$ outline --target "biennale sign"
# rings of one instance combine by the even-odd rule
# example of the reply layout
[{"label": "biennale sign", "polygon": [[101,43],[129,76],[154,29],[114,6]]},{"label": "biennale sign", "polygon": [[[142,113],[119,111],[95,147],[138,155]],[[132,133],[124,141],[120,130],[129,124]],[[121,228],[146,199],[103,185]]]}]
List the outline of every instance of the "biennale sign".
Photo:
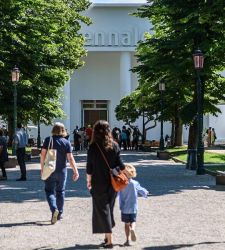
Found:
[{"label": "biennale sign", "polygon": [[86,46],[90,46],[95,47],[93,46],[108,47],[110,46],[115,47],[119,47],[136,46],[139,40],[144,40],[144,36],[145,32],[140,33],[136,28],[131,31],[123,32],[86,32],[85,31],[84,36],[86,40]]}]

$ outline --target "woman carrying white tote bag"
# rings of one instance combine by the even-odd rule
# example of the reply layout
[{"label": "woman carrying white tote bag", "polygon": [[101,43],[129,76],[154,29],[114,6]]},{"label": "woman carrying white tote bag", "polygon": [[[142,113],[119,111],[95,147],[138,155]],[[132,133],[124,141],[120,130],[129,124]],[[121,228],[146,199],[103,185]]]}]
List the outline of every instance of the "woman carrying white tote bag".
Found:
[{"label": "woman carrying white tote bag", "polygon": [[72,153],[72,149],[71,144],[65,137],[67,134],[64,125],[58,122],[53,126],[52,133],[52,137],[47,137],[44,142],[41,153],[41,175],[45,182],[45,191],[47,200],[52,214],[51,219],[51,223],[54,224],[62,218],[64,203],[65,193],[67,174],[67,160],[68,160],[73,171],[73,180],[76,181],[79,177],[79,173]]},{"label": "woman carrying white tote bag", "polygon": [[48,149],[46,155],[45,161],[44,162],[44,166],[41,175],[41,179],[44,180],[45,180],[55,171],[56,163],[57,150],[53,149],[53,137],[51,137],[49,142]]}]

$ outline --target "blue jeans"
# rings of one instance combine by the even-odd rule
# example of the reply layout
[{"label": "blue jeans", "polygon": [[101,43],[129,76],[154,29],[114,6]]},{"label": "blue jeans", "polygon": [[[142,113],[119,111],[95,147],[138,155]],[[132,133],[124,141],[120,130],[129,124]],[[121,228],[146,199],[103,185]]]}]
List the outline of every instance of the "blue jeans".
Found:
[{"label": "blue jeans", "polygon": [[63,213],[64,200],[65,196],[65,191],[67,175],[67,171],[63,172],[59,172],[61,173],[54,172],[45,182],[45,190],[46,196],[50,209],[52,213],[57,209],[60,213]]}]

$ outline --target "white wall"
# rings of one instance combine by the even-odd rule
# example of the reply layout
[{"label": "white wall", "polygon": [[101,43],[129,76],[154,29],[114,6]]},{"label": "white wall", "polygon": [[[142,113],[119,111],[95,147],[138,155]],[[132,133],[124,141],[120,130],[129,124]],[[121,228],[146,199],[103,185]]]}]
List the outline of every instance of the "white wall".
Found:
[{"label": "white wall", "polygon": [[224,141],[225,139],[225,105],[218,105],[218,107],[221,111],[222,113],[217,116],[209,116],[209,127],[211,127],[215,129],[217,137],[217,141]]},{"label": "white wall", "polygon": [[[137,42],[143,38],[143,33],[150,30],[150,25],[146,18],[146,20],[129,15],[129,14],[135,12],[136,8],[120,7],[100,7],[98,8],[90,8],[86,13],[92,20],[93,24],[89,26],[82,25],[82,32],[87,38],[87,49],[90,51],[114,51],[112,50],[121,51],[134,51],[136,46]],[[115,46],[109,46],[109,38],[111,32],[118,34],[119,38],[119,44]],[[98,33],[101,33],[104,37],[104,44],[97,43],[95,39]],[[129,42],[124,38],[129,37]],[[125,42],[125,44],[121,43]]]},{"label": "white wall", "polygon": [[81,126],[81,100],[110,100],[109,111],[109,121],[112,126],[116,126],[117,123],[115,119],[114,112],[115,106],[120,102],[118,97],[120,89],[119,83],[120,79],[119,72],[119,65],[120,53],[116,52],[89,52],[87,57],[85,61],[86,62],[84,67],[78,70],[72,75],[71,82],[71,95],[70,99],[71,103],[71,129],[73,129],[76,125]]}]

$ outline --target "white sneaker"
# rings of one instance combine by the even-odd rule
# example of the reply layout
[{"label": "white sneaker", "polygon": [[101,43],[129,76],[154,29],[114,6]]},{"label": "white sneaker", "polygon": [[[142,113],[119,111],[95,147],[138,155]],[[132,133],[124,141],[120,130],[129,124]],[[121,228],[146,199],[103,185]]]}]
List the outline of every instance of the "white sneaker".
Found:
[{"label": "white sneaker", "polygon": [[59,213],[60,212],[56,209],[52,215],[51,222],[51,224],[55,224],[57,221]]},{"label": "white sneaker", "polygon": [[136,237],[135,230],[131,229],[131,240],[135,242],[136,241]]}]

